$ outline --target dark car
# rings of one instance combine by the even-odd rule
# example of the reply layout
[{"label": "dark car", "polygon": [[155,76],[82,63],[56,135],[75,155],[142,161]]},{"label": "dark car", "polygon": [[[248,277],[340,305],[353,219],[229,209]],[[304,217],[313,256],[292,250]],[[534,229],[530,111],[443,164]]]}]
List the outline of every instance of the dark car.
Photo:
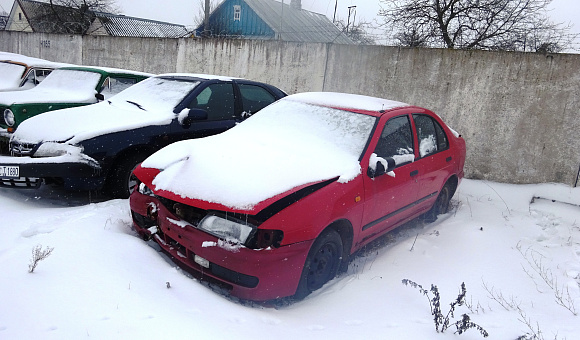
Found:
[{"label": "dark car", "polygon": [[18,188],[34,188],[43,182],[63,185],[66,189],[97,190],[103,189],[112,197],[128,197],[132,186],[131,172],[140,162],[160,148],[179,140],[209,136],[225,131],[286,94],[274,86],[249,80],[207,75],[179,74],[167,74],[150,78],[101,103],[82,107],[53,111],[28,119],[21,124],[12,137],[10,143],[11,156],[0,156],[0,186]]},{"label": "dark car", "polygon": [[447,212],[449,202],[462,179],[466,148],[464,140],[435,114],[427,109],[378,98],[332,93],[304,93],[287,97],[271,105],[238,126],[217,136],[175,143],[150,156],[134,172],[138,180],[138,188],[130,197],[133,225],[143,238],[152,239],[182,267],[239,298],[261,301],[291,296],[302,298],[334,278],[339,268],[348,263],[349,256],[386,232],[420,215],[425,215],[428,220],[435,220],[438,214]]}]

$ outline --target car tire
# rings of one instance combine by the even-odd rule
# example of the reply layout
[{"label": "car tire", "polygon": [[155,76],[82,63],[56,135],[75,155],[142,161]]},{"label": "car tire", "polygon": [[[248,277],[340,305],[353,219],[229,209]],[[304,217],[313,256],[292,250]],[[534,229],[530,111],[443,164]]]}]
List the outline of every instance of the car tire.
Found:
[{"label": "car tire", "polygon": [[106,180],[105,193],[114,198],[128,198],[132,192],[136,183],[135,177],[133,175],[134,169],[149,155],[142,153],[133,153],[125,157],[121,158],[110,170]]},{"label": "car tire", "polygon": [[433,206],[423,217],[424,221],[430,223],[436,220],[438,215],[447,213],[449,209],[449,203],[451,199],[452,195],[451,185],[448,183],[446,183],[441,190]]},{"label": "car tire", "polygon": [[300,300],[321,287],[336,276],[340,267],[343,255],[343,243],[339,233],[332,229],[323,232],[315,241],[308,254],[302,273],[296,293],[293,298]]}]

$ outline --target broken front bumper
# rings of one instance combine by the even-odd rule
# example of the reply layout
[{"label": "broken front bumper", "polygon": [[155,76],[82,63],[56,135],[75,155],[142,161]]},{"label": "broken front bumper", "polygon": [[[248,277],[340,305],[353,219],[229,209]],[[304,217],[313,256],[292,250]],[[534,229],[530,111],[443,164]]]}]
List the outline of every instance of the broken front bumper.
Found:
[{"label": "broken front bumper", "polygon": [[[170,255],[174,262],[198,278],[224,289],[231,295],[243,299],[258,301],[265,301],[295,295],[307,254],[312,244],[311,240],[275,248],[271,247],[263,249],[250,249],[240,245],[232,245],[190,225],[186,225],[161,204],[157,198],[141,194],[136,191],[130,196],[130,203],[134,228],[145,239],[153,238],[164,252]],[[148,216],[147,209],[154,206],[155,216]]]}]

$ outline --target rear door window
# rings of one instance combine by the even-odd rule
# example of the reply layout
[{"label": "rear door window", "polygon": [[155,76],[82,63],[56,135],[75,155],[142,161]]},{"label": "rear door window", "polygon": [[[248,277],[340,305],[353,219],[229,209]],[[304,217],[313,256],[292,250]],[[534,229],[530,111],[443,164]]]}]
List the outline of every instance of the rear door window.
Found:
[{"label": "rear door window", "polygon": [[248,84],[238,84],[240,91],[242,99],[243,109],[243,116],[249,116],[252,114],[257,112],[266,106],[274,102],[276,99],[269,91],[264,88],[260,86]]},{"label": "rear door window", "polygon": [[190,104],[190,108],[194,109],[194,108],[206,110],[208,114],[208,120],[225,120],[235,118],[235,111],[234,104],[235,106],[233,87],[232,83],[221,83],[219,84],[212,84],[208,86],[199,93],[196,98],[194,98]]},{"label": "rear door window", "polygon": [[443,129],[435,119],[427,115],[421,114],[414,114],[413,117],[415,123],[419,145],[419,151],[420,157],[425,157],[448,148],[448,139]]}]

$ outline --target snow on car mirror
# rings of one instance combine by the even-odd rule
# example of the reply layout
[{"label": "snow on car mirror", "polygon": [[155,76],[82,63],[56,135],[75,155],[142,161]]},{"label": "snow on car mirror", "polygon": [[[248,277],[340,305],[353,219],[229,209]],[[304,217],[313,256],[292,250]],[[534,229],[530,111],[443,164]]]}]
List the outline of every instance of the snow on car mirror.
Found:
[{"label": "snow on car mirror", "polygon": [[367,172],[369,177],[373,178],[389,173],[395,169],[397,164],[394,158],[390,157],[380,157],[373,153],[369,161],[369,167]]}]

